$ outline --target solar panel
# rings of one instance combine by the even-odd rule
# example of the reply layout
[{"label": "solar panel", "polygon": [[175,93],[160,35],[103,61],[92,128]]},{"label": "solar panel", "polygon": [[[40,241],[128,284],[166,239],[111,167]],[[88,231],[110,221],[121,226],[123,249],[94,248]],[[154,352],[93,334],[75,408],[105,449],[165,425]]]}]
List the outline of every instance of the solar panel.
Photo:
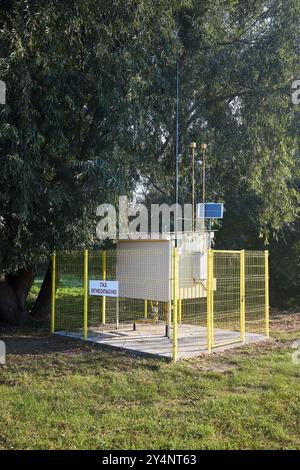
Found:
[{"label": "solar panel", "polygon": [[222,203],[199,203],[201,204],[197,204],[197,217],[201,219],[201,218],[210,219],[221,219],[223,218],[224,208],[224,204]]}]

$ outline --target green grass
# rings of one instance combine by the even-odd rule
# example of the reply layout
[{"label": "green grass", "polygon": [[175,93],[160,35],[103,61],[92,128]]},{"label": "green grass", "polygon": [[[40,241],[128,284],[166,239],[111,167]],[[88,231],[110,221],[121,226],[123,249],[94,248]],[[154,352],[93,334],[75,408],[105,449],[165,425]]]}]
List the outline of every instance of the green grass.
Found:
[{"label": "green grass", "polygon": [[0,331],[6,342],[9,352],[6,366],[0,366],[0,449],[249,449],[300,449],[300,367],[292,363],[291,340],[300,339],[298,315],[287,321],[287,317],[281,316],[273,321],[272,335],[277,339],[271,343],[243,348],[172,365],[158,360],[141,358],[57,337],[49,337],[45,331],[34,327],[21,330]]}]

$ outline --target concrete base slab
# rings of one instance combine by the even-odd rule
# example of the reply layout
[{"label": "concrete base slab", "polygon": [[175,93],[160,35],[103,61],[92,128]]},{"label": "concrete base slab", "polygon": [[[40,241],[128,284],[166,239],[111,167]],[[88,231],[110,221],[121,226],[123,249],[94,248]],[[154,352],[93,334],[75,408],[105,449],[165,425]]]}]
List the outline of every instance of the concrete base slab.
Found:
[{"label": "concrete base slab", "polygon": [[[165,324],[141,324],[136,324],[136,329],[134,332],[132,324],[128,325],[121,325],[118,330],[111,326],[89,329],[87,341],[94,343],[128,351],[135,354],[152,356],[172,360],[172,338],[165,337]],[[178,325],[178,359],[183,359],[192,358],[207,353],[207,343],[206,328],[188,324]],[[240,340],[240,333],[234,331],[219,329],[214,329],[214,350],[221,351],[231,348],[240,346],[243,344]],[[246,333],[246,344],[255,343],[267,340],[267,337],[261,334],[251,333]],[[77,339],[83,339],[83,335],[82,331],[69,333],[60,331],[55,333],[57,334]]]}]

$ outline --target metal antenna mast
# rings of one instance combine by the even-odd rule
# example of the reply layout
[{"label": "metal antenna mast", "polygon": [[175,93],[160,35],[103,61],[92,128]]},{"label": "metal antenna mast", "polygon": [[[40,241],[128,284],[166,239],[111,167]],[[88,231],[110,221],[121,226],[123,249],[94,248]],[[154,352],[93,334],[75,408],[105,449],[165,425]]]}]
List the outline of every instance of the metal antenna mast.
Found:
[{"label": "metal antenna mast", "polygon": [[[179,76],[179,55],[177,50],[176,61],[176,143],[175,156],[176,160],[175,181],[175,204],[176,202],[175,209],[175,245],[177,248],[178,240],[178,215],[179,193],[179,136],[179,81],[180,77]],[[178,38],[178,12],[176,12],[176,18],[177,40]]]},{"label": "metal antenna mast", "polygon": [[192,155],[192,232],[195,232],[195,219],[196,221],[195,212],[196,214],[195,209],[195,150],[197,145],[196,142],[192,142],[190,145],[190,147]]},{"label": "metal antenna mast", "polygon": [[[205,230],[205,212],[206,192],[206,156],[207,144],[203,143],[201,144],[202,156],[202,189],[203,209],[203,233]],[[211,219],[209,222],[209,230],[211,230]]]}]

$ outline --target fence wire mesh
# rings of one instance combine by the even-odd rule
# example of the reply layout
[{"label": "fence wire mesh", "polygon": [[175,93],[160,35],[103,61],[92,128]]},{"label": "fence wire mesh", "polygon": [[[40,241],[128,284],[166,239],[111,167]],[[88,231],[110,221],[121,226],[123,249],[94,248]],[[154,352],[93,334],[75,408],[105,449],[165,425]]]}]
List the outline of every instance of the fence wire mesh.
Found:
[{"label": "fence wire mesh", "polygon": [[84,257],[83,252],[58,252],[56,256],[56,290],[55,313],[55,330],[70,332],[82,330],[83,326],[83,312],[84,288],[83,265]]},{"label": "fence wire mesh", "polygon": [[260,252],[252,252],[245,251],[245,309],[246,331],[256,333],[264,334],[266,328],[265,307],[266,309],[265,300],[266,288],[269,289],[266,285],[265,260],[266,253]]},{"label": "fence wire mesh", "polygon": [[195,254],[192,252],[186,252],[178,256],[178,281],[179,285],[178,294],[178,323],[183,324],[198,325],[196,326],[206,327],[206,322],[207,302],[206,298],[207,294],[207,272],[206,274],[207,268],[205,264],[203,279],[200,279],[195,282],[195,271],[194,267],[195,259]]},{"label": "fence wire mesh", "polygon": [[[165,324],[167,320],[171,296],[171,259],[168,251],[151,247],[147,250],[120,249],[103,251],[89,251],[88,256],[88,281],[118,281],[119,289],[118,297],[88,295],[87,322],[88,330],[93,333],[116,328],[120,328],[128,326],[138,328],[138,324],[153,324],[162,326],[156,332],[165,335]],[[56,257],[56,289],[55,312],[55,331],[77,332],[83,332],[84,304],[84,252],[73,253],[69,252],[57,252]]]},{"label": "fence wire mesh", "polygon": [[214,251],[212,258],[213,267],[212,270],[213,274],[212,291],[212,322],[213,334],[212,339],[213,343],[212,345],[216,347],[226,343],[241,341],[241,308],[240,285],[241,257],[240,252],[222,252]]},{"label": "fence wire mesh", "polygon": [[[266,334],[266,290],[268,286],[266,279],[266,258],[264,252],[240,252],[211,250],[211,257],[206,253],[181,251],[175,258],[171,244],[151,243],[142,249],[137,248],[136,243],[130,246],[125,243],[113,250],[101,251],[89,251],[86,255],[88,269],[86,283],[84,275],[84,252],[56,252],[54,296],[53,300],[55,321],[54,331],[59,332],[77,332],[80,337],[84,336],[84,319],[86,314],[87,334],[93,334],[115,329],[121,329],[146,331],[151,336],[165,336],[167,324],[170,338],[174,324],[174,301],[177,305],[178,343],[179,351],[185,337],[197,342],[200,350],[211,348],[242,341],[250,333]],[[85,304],[84,296],[91,281],[118,281],[118,297],[88,295]],[[174,271],[178,277],[176,281],[176,300],[174,296]],[[174,258],[179,269],[173,270]],[[208,283],[208,271],[212,273]],[[83,309],[87,303],[87,311]]]}]

